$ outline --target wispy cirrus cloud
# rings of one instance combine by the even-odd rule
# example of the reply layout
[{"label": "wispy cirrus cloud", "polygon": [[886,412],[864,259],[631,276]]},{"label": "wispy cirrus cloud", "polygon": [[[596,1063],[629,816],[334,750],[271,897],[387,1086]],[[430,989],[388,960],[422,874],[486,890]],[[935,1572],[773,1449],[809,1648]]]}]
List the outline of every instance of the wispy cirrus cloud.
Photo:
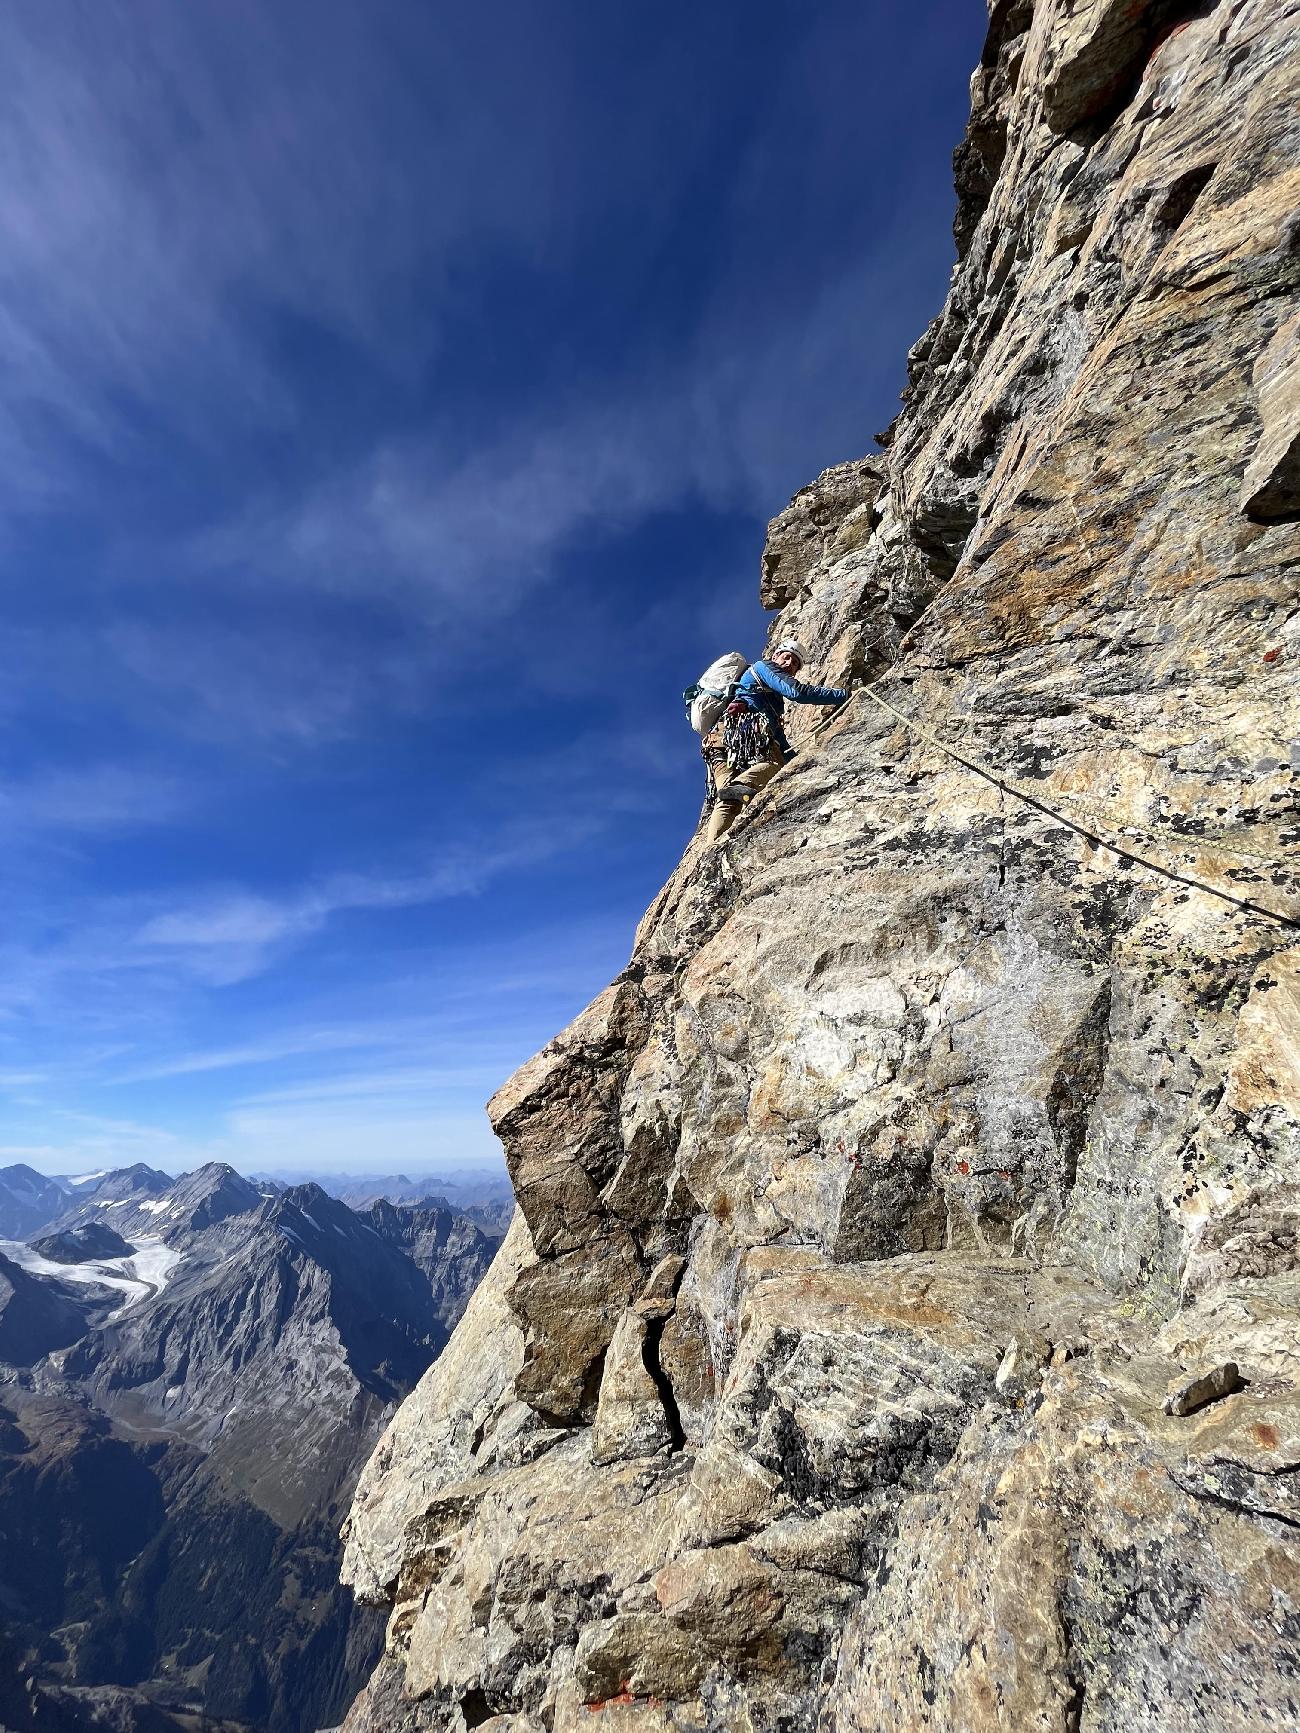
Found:
[{"label": "wispy cirrus cloud", "polygon": [[408,1115],[419,1105],[433,1113],[453,1093],[469,1092],[485,1101],[506,1075],[490,1049],[481,1049],[477,1056],[453,1067],[433,1060],[427,1064],[389,1065],[318,1078],[240,1096],[233,1107],[236,1114],[255,1114],[308,1107],[326,1108],[329,1104],[354,1103],[362,1112]]},{"label": "wispy cirrus cloud", "polygon": [[295,493],[260,498],[231,519],[194,537],[178,556],[191,569],[259,583],[269,570],[284,584],[387,601],[417,621],[462,640],[498,623],[553,572],[556,561],[580,539],[605,538],[661,511],[696,505],[715,512],[770,512],[810,472],[855,453],[870,443],[861,404],[889,384],[869,357],[859,358],[860,378],[852,380],[854,335],[868,306],[880,326],[911,330],[917,311],[887,302],[888,273],[898,264],[883,243],[929,252],[932,242],[904,233],[882,238],[882,253],[858,260],[793,306],[721,308],[694,335],[685,353],[550,399],[466,454],[439,432],[382,441],[353,466]]},{"label": "wispy cirrus cloud", "polygon": [[348,633],[347,622],[259,617],[247,608],[235,619],[157,617],[129,595],[110,617],[61,617],[13,628],[6,634],[11,660],[0,696],[0,716],[39,717],[55,704],[62,716],[89,720],[111,715],[116,726],[166,741],[174,753],[179,746],[215,747],[218,751],[300,756],[358,734],[377,719],[418,713],[429,703],[433,645],[398,629]]},{"label": "wispy cirrus cloud", "polygon": [[[0,240],[7,264],[0,290],[0,333],[10,366],[0,431],[8,479],[39,499],[69,482],[71,449],[121,459],[145,432],[137,417],[158,414],[203,446],[225,420],[296,420],[297,409],[272,360],[273,321],[293,316],[339,331],[394,369],[408,367],[438,339],[427,290],[446,281],[446,263],[474,244],[538,250],[551,234],[575,137],[543,123],[551,94],[508,64],[488,91],[467,87],[462,61],[482,48],[488,24],[385,2],[362,12],[337,0],[290,0],[271,8],[245,0],[175,6],[168,0],[49,0],[41,7],[10,10],[0,27],[0,147],[8,168],[0,194]],[[517,29],[533,39],[534,66],[556,60],[540,21],[513,7]]]},{"label": "wispy cirrus cloud", "polygon": [[342,1028],[312,1027],[281,1031],[269,1037],[239,1046],[179,1052],[169,1057],[115,1071],[108,1078],[114,1086],[197,1076],[207,1073],[253,1069],[289,1060],[302,1061],[373,1048],[389,1049],[404,1040],[427,1045],[431,1031],[427,1022],[395,1025],[382,1021]]},{"label": "wispy cirrus cloud", "polygon": [[558,826],[537,820],[509,826],[477,849],[467,844],[450,847],[429,868],[406,875],[338,873],[277,897],[236,890],[213,890],[151,915],[128,939],[123,959],[148,967],[167,962],[213,985],[229,985],[264,970],[286,948],[312,937],[334,918],[349,913],[395,911],[478,894],[496,878],[579,847],[599,824],[595,816]]},{"label": "wispy cirrus cloud", "polygon": [[0,817],[11,842],[18,836],[52,832],[65,833],[124,830],[170,823],[192,806],[193,789],[176,773],[112,763],[30,770],[23,776],[0,781]]},{"label": "wispy cirrus cloud", "polygon": [[[640,217],[624,244],[653,252],[671,215],[675,177],[708,139],[708,67],[678,39],[648,38],[620,69],[623,149],[610,152],[608,119],[586,80],[605,29],[583,9],[498,0],[455,10],[384,0],[360,10],[348,0],[46,0],[38,7],[10,9],[0,21],[0,148],[8,169],[0,193],[0,335],[8,366],[0,439],[10,503],[67,505],[90,479],[147,460],[161,427],[209,455],[243,431],[300,428],[311,412],[285,351],[316,336],[352,348],[401,395],[439,353],[445,318],[463,308],[466,279],[475,267],[564,268],[593,225],[629,208]],[[635,146],[637,124],[662,131],[652,153]],[[666,89],[676,91],[674,126],[659,129]]]},{"label": "wispy cirrus cloud", "polygon": [[[617,966],[625,935],[620,929],[564,929],[443,960],[436,977],[399,975],[368,985],[351,1021],[328,1020],[339,1007],[306,983],[288,1008],[276,1001],[259,1014],[263,1032],[238,1046],[166,1046],[167,1031],[121,1018],[119,1031],[137,1042],[117,1049],[62,1047],[56,1063],[11,1090],[0,1076],[0,1094],[11,1146],[48,1171],[73,1171],[143,1159],[172,1172],[217,1158],[241,1167],[413,1165],[421,1169],[436,1160],[500,1160],[481,1105],[517,1064],[576,1009],[575,971],[595,985]],[[113,1109],[123,1098],[140,1107],[134,1115]],[[171,1124],[181,1102],[186,1131]],[[354,982],[343,996],[354,1002],[360,991]],[[68,1106],[79,1097],[98,1106]]]},{"label": "wispy cirrus cloud", "polygon": [[99,657],[101,690],[105,661],[116,677],[119,703],[149,724],[166,727],[172,735],[225,745],[239,743],[255,749],[310,749],[355,732],[378,708],[391,714],[419,707],[428,674],[428,649],[406,641],[366,642],[356,654],[341,648],[340,637],[309,621],[209,623],[196,632],[194,624],[125,618],[79,639],[80,658]]},{"label": "wispy cirrus cloud", "polygon": [[31,922],[35,938],[15,933],[0,942],[0,1020],[31,1016],[99,1029],[129,1028],[160,1013],[181,994],[197,989],[233,987],[283,964],[329,925],[348,916],[391,914],[481,894],[492,882],[581,847],[608,818],[595,814],[566,819],[561,826],[542,817],[505,822],[495,834],[472,836],[427,852],[424,863],[405,872],[336,872],[271,894],[237,886],[202,886],[183,893],[79,901],[75,913],[60,915],[46,895],[42,922]]},{"label": "wispy cirrus cloud", "polygon": [[[860,248],[800,262],[803,213],[829,198],[841,138],[829,123],[800,142],[819,171],[809,177],[785,159],[806,86],[842,65],[842,21],[817,20],[792,38],[789,88],[731,172],[739,247],[707,272],[692,322],[668,332],[630,306],[616,361],[579,352],[561,380],[533,378],[467,423],[463,396],[439,397],[440,330],[461,311],[475,267],[555,274],[605,220],[637,211],[624,245],[653,257],[672,244],[680,182],[710,143],[709,66],[666,35],[621,69],[620,107],[654,133],[655,151],[619,147],[581,78],[599,29],[578,10],[503,0],[450,13],[382,0],[363,17],[348,1],[51,0],[0,21],[0,148],[13,168],[0,191],[0,334],[10,367],[0,418],[0,482],[86,522],[106,606],[30,624],[8,704],[59,699],[246,750],[310,751],[390,718],[439,706],[438,656],[483,654],[485,632],[516,648],[523,614],[575,546],[619,535],[659,513],[691,509],[765,515],[813,471],[867,446],[871,401],[890,396],[905,345],[932,308],[899,300],[897,281],[941,276],[946,239],[910,225],[905,193]],[[770,183],[790,196],[786,249],[755,244],[751,212]],[[362,388],[323,408],[311,395],[313,341]],[[725,20],[697,25],[697,48],[730,49]],[[165,524],[154,517],[163,447],[161,479],[176,481]]]}]

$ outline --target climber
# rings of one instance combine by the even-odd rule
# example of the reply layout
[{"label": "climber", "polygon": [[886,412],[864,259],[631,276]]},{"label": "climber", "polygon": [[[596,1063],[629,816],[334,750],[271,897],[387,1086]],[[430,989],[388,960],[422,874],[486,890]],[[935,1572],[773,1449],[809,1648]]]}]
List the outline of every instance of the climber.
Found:
[{"label": "climber", "polygon": [[710,787],[714,800],[705,840],[715,842],[729,829],[744,804],[760,791],[793,755],[782,725],[785,702],[839,706],[847,701],[847,691],[806,684],[795,678],[808,657],[800,641],[788,638],[747,669],[735,687],[735,696],[713,728],[703,738],[701,750],[708,768]]}]

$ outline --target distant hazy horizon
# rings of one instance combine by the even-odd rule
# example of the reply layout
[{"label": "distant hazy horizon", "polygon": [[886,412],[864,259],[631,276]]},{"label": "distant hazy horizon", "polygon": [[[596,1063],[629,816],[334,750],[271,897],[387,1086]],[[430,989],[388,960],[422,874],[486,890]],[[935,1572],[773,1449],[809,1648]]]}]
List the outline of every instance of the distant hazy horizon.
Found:
[{"label": "distant hazy horizon", "polygon": [[[503,1155],[498,1149],[495,1159],[488,1155],[479,1160],[465,1160],[429,1167],[417,1163],[396,1167],[379,1162],[330,1165],[319,1161],[274,1165],[250,1165],[216,1152],[208,1156],[206,1161],[223,1162],[248,1179],[270,1179],[284,1183],[325,1175],[335,1179],[349,1178],[364,1182],[374,1179],[404,1179],[412,1185],[479,1184],[498,1178],[508,1185],[508,1176]],[[205,1163],[200,1161],[181,1168],[141,1158],[117,1161],[95,1168],[80,1167],[75,1164],[60,1166],[29,1155],[0,1148],[0,1168],[22,1164],[49,1178],[79,1179],[130,1167],[140,1162],[175,1179]]]}]

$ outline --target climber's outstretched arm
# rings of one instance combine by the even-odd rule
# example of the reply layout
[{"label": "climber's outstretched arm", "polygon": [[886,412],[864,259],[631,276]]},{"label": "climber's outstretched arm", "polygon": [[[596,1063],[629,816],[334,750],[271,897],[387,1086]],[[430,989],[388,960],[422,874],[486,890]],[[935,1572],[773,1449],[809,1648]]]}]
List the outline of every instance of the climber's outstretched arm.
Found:
[{"label": "climber's outstretched arm", "polygon": [[844,703],[847,699],[848,693],[841,689],[817,686],[788,677],[770,663],[765,660],[755,664],[755,671],[764,684],[787,700],[798,703],[823,705]]}]

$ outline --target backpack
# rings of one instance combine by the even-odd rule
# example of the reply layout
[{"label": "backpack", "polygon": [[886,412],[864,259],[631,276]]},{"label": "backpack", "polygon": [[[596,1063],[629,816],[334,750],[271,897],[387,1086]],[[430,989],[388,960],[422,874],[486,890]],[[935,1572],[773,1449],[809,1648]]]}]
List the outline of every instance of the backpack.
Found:
[{"label": "backpack", "polygon": [[691,728],[698,734],[704,735],[714,726],[733,695],[735,687],[748,665],[747,659],[738,651],[718,657],[705,671],[697,682],[686,689],[683,695]]}]

